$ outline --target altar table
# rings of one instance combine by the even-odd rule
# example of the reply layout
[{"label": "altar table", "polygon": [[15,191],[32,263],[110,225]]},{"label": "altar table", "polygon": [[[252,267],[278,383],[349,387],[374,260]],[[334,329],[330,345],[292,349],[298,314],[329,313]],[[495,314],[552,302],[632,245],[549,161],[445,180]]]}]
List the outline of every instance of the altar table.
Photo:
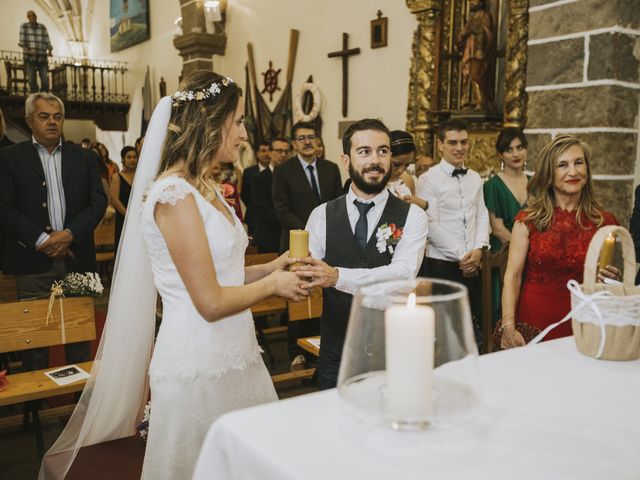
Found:
[{"label": "altar table", "polygon": [[570,337],[533,346],[485,355],[478,360],[483,403],[474,417],[449,428],[436,428],[420,433],[395,432],[381,426],[373,427],[352,416],[335,389],[233,412],[218,419],[208,432],[193,480],[218,479],[239,480],[434,479],[575,479],[586,480],[640,479],[640,361],[626,362],[601,361],[585,357],[576,351],[574,340]]}]

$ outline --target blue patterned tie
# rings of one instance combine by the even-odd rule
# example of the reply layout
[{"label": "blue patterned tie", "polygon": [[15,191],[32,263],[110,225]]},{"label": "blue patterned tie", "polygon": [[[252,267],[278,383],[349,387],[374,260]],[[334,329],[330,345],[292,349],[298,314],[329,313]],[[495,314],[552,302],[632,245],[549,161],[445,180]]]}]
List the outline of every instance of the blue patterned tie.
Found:
[{"label": "blue patterned tie", "polygon": [[314,173],[314,169],[313,165],[308,165],[306,168],[309,170],[311,182],[312,190],[317,204],[321,203],[320,193],[318,187]]},{"label": "blue patterned tie", "polygon": [[355,235],[356,239],[362,250],[364,250],[366,246],[368,229],[367,214],[370,209],[374,207],[375,204],[373,202],[369,203],[364,203],[354,199],[354,203],[358,210],[360,215],[355,226]]}]

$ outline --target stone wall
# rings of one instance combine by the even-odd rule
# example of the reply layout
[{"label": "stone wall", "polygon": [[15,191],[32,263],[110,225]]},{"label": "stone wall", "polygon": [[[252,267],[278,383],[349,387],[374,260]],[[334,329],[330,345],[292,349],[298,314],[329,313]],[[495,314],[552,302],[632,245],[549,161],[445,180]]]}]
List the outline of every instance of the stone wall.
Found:
[{"label": "stone wall", "polygon": [[636,175],[640,170],[637,166],[639,133],[638,117],[640,105],[640,11],[637,0],[530,0],[527,82],[528,106],[526,134],[530,140],[529,159],[531,169],[542,146],[560,133],[572,133],[590,145],[593,155],[592,168],[597,196],[607,209],[613,212],[621,223],[626,226],[631,212],[633,191]]}]

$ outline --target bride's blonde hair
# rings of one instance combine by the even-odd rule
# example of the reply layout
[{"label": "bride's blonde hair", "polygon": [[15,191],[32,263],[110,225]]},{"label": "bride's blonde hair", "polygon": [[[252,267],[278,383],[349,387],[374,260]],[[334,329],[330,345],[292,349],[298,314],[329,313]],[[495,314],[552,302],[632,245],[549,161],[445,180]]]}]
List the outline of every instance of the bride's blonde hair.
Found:
[{"label": "bride's blonde hair", "polygon": [[[173,97],[172,110],[167,133],[162,152],[159,174],[183,162],[177,172],[194,183],[198,191],[209,201],[213,199],[218,186],[213,175],[213,159],[223,143],[223,125],[226,119],[235,112],[242,95],[241,89],[225,77],[211,71],[195,71],[180,83],[181,98]],[[202,94],[212,89],[218,90],[217,94]]]}]

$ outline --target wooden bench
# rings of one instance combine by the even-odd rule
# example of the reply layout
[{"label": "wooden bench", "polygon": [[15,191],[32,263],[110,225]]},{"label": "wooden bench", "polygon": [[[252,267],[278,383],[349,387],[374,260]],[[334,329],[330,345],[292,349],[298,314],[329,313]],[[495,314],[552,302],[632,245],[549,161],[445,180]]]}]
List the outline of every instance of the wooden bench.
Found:
[{"label": "wooden bench", "polygon": [[319,348],[320,340],[320,336],[301,338],[297,340],[297,345],[306,351],[319,358],[320,346]]},{"label": "wooden bench", "polygon": [[115,245],[115,217],[104,218],[94,231],[94,240],[96,251],[96,262],[99,266],[101,276],[104,275],[109,279],[110,278],[109,269],[116,256]]},{"label": "wooden bench", "polygon": [[495,253],[491,253],[487,247],[483,248],[481,264],[482,300],[482,307],[483,323],[482,328],[483,332],[483,345],[484,353],[490,353],[493,349],[492,335],[493,333],[493,277],[494,271],[498,271],[501,284],[503,280],[507,262],[509,246],[509,242],[503,244],[499,251]]},{"label": "wooden bench", "polygon": [[[62,343],[61,317],[59,304],[60,300],[56,300],[52,313],[52,318],[47,326],[47,315],[49,300],[45,299],[0,304],[0,353],[26,350],[34,348],[58,345]],[[40,427],[39,400],[51,397],[82,391],[86,382],[80,381],[67,385],[59,386],[44,374],[56,367],[46,369],[9,375],[7,377],[9,383],[5,390],[0,392],[0,406],[4,406],[24,403],[25,407],[24,421],[28,422],[29,413],[35,428],[36,442],[39,454],[43,454],[43,439]],[[66,343],[94,340],[96,336],[93,299],[89,297],[63,298],[63,303]],[[88,372],[92,369],[92,362],[84,362],[77,365]]]},{"label": "wooden bench", "polygon": [[4,274],[0,272],[0,303],[13,302],[17,301],[17,293],[15,279],[13,275]]}]

